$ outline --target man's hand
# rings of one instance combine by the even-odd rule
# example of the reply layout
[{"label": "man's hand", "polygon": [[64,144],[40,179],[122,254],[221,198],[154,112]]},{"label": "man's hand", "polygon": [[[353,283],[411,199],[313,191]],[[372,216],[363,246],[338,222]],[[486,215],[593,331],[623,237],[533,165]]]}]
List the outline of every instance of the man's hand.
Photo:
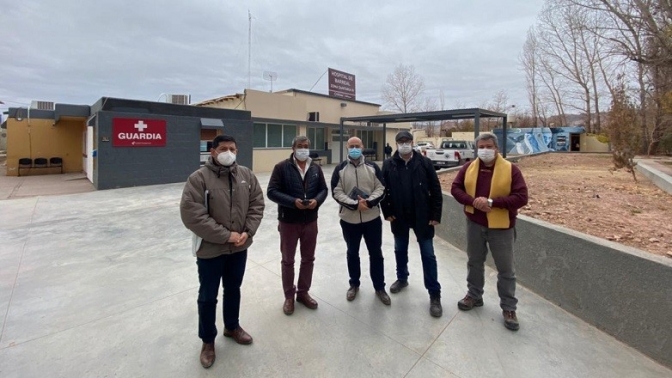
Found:
[{"label": "man's hand", "polygon": [[393,222],[396,218],[394,216],[390,216],[386,218],[386,221]]},{"label": "man's hand", "polygon": [[237,243],[241,237],[241,234],[237,232],[231,232],[230,236],[228,240],[229,243]]},{"label": "man's hand", "polygon": [[365,199],[360,196],[358,196],[358,210],[360,211],[364,211],[369,209],[369,208],[366,202],[366,199]]},{"label": "man's hand", "polygon": [[303,200],[299,198],[296,198],[295,201],[295,206],[299,209],[303,210],[308,208],[308,207],[303,205]]},{"label": "man's hand", "polygon": [[317,206],[317,201],[315,199],[312,199],[311,198],[310,203],[307,207],[308,209],[312,209],[311,210],[316,208]]},{"label": "man's hand", "polygon": [[472,206],[477,209],[483,212],[487,213],[491,211],[490,205],[489,207],[488,204],[487,198],[483,197],[477,197],[473,202]]},{"label": "man's hand", "polygon": [[439,224],[439,222],[435,220],[430,220],[429,223],[430,226],[435,226]]},{"label": "man's hand", "polygon": [[239,234],[239,238],[237,242],[234,242],[234,246],[239,247],[245,244],[249,237],[248,233],[246,232],[242,232],[244,233]]}]

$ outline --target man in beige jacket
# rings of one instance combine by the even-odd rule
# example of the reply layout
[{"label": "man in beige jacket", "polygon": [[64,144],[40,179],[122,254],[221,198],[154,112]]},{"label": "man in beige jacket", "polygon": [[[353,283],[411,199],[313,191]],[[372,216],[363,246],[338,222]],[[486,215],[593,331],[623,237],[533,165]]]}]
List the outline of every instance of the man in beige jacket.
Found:
[{"label": "man in beige jacket", "polygon": [[204,166],[190,175],[183,191],[180,207],[181,218],[185,226],[202,240],[196,249],[197,264],[200,283],[198,301],[199,325],[199,336],[203,342],[200,357],[202,367],[209,368],[215,361],[214,340],[217,334],[216,321],[216,313],[218,290],[221,281],[223,289],[224,336],[233,338],[238,344],[252,344],[252,338],[239,324],[240,290],[245,270],[248,249],[263,217],[264,205],[263,192],[256,178],[250,169],[236,164],[235,159],[238,151],[235,139],[231,136],[219,135],[214,139],[210,157]]}]

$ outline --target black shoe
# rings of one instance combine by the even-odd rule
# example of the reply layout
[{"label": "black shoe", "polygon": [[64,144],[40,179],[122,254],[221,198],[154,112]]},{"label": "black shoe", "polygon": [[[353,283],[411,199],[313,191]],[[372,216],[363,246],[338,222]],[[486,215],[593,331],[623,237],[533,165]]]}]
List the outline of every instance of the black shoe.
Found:
[{"label": "black shoe", "polygon": [[390,287],[390,292],[393,293],[398,293],[404,288],[408,286],[408,281],[404,280],[396,280]]},{"label": "black shoe", "polygon": [[468,295],[466,295],[462,300],[458,301],[458,308],[461,310],[466,311],[470,310],[474,307],[481,307],[483,306],[483,302],[482,298],[480,299],[475,299],[472,297]]},{"label": "black shoe", "polygon": [[430,298],[430,315],[434,317],[441,317],[443,312],[440,297],[436,296]]},{"label": "black shoe", "polygon": [[391,304],[391,300],[389,296],[384,289],[382,290],[378,290],[376,291],[376,295],[384,305],[389,305]]},{"label": "black shoe", "polygon": [[515,311],[508,311],[504,310],[503,313],[504,321],[504,325],[507,329],[511,330],[516,331],[519,329],[519,325]]}]

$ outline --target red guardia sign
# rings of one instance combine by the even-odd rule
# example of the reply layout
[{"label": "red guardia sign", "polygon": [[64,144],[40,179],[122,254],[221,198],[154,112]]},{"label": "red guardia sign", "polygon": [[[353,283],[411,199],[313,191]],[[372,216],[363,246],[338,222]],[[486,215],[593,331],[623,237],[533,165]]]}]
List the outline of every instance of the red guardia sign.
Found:
[{"label": "red guardia sign", "polygon": [[166,145],[166,120],[141,119],[133,118],[113,118],[112,123],[112,128],[113,134],[112,145],[116,147],[162,147]]}]

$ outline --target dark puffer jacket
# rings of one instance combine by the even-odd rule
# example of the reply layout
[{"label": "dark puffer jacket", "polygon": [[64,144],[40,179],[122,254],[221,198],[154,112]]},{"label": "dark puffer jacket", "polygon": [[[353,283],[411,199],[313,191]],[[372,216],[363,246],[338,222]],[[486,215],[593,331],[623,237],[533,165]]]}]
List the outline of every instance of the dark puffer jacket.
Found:
[{"label": "dark puffer jacket", "polygon": [[[293,153],[289,158],[278,163],[274,168],[268,185],[267,194],[268,198],[278,204],[278,220],[282,222],[291,223],[309,223],[316,220],[318,216],[318,210],[325,200],[328,194],[328,190],[322,169],[319,165],[312,163],[312,159],[306,162],[308,166],[303,180],[299,169],[295,163]],[[314,209],[298,209],[295,204],[296,198],[303,199],[315,199],[318,206]]]},{"label": "dark puffer jacket", "polygon": [[[410,205],[415,213],[414,223],[410,225],[420,239],[430,238],[434,236],[434,227],[429,225],[429,221],[441,221],[443,200],[440,182],[430,159],[413,150],[413,158],[407,164],[396,151],[392,157],[384,161],[383,174],[386,187],[386,195],[384,201],[380,204],[385,218],[392,216],[399,219],[403,218],[403,210],[404,204]],[[402,180],[403,173],[409,173],[412,178],[412,192],[405,196]],[[394,235],[399,231],[393,221],[390,226]]]}]

